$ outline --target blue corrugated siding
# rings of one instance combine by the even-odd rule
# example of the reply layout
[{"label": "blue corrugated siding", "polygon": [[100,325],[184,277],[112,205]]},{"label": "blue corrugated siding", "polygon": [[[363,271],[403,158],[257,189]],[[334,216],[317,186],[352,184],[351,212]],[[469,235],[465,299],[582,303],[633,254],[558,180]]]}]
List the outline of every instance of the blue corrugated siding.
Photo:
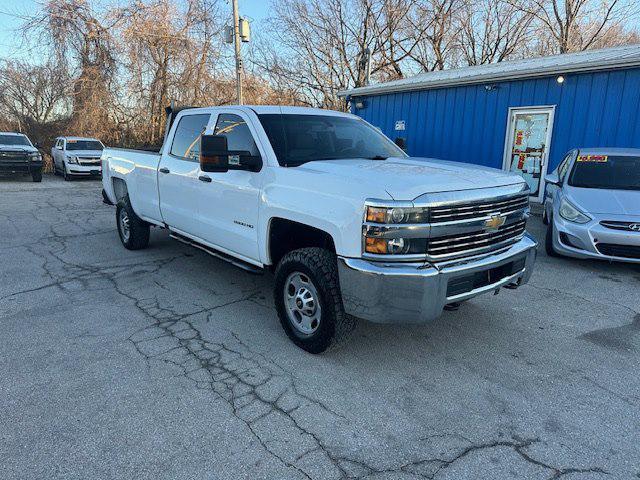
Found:
[{"label": "blue corrugated siding", "polygon": [[[556,76],[499,83],[494,90],[486,90],[484,85],[474,85],[370,96],[366,97],[366,107],[362,110],[353,108],[353,112],[379,128],[392,139],[398,136],[406,137],[408,153],[413,156],[425,156],[472,163],[501,168],[509,107],[556,105],[550,156],[550,171],[557,166],[566,151],[576,147],[640,147],[640,69],[624,70],[566,75],[564,84],[557,84]],[[396,120],[405,120],[406,131],[397,133],[394,129]]]}]

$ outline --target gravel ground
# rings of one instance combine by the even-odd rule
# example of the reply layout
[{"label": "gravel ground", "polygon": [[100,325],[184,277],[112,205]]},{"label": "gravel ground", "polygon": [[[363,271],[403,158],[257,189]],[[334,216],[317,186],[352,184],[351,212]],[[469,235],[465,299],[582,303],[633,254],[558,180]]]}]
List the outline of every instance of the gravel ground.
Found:
[{"label": "gravel ground", "polygon": [[[115,230],[114,208],[101,204],[100,183],[46,177],[40,185],[21,179],[0,179],[0,352],[0,479],[310,479],[365,478],[371,479],[556,478],[587,479],[640,477],[640,266],[547,258],[542,248],[532,281],[518,290],[477,298],[428,325],[397,328],[361,322],[348,346],[324,356],[310,356],[290,343],[280,327],[271,301],[271,275],[255,276],[169,239],[166,231],[154,230],[149,249],[130,253],[121,246]],[[544,230],[539,218],[532,218],[530,231],[541,240]]]}]

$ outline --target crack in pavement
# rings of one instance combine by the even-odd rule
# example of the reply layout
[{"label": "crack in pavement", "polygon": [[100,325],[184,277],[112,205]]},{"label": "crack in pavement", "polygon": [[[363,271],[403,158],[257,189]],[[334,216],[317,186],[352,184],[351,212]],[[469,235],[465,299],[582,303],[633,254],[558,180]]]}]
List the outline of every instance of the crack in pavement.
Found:
[{"label": "crack in pavement", "polygon": [[[129,302],[149,321],[126,338],[150,368],[165,366],[178,377],[187,379],[195,388],[209,392],[223,403],[235,420],[240,422],[264,451],[279,462],[294,475],[308,479],[345,478],[355,479],[381,475],[410,474],[420,478],[435,479],[463,460],[476,453],[484,454],[501,447],[511,449],[522,461],[548,471],[550,480],[574,473],[608,474],[599,467],[580,468],[555,466],[536,459],[527,449],[542,442],[539,438],[520,439],[512,434],[509,440],[474,442],[462,434],[436,432],[420,439],[421,443],[436,445],[446,436],[455,438],[457,444],[452,454],[435,456],[413,452],[411,460],[385,459],[366,460],[367,451],[347,452],[338,445],[338,436],[356,432],[356,422],[320,399],[303,392],[294,375],[248,344],[233,330],[218,328],[216,334],[222,338],[206,338],[198,325],[215,322],[218,311],[257,301],[262,290],[253,283],[223,301],[200,305],[187,301],[180,310],[165,305],[150,287],[162,289],[164,298],[171,287],[154,280],[153,276],[162,274],[162,270],[177,260],[187,257],[184,253],[145,260],[134,263],[107,266],[68,259],[69,242],[83,235],[98,234],[79,219],[70,219],[69,211],[48,201],[49,207],[84,233],[62,236],[50,223],[48,235],[21,246],[42,262],[41,267],[49,283],[4,295],[3,299],[52,288],[64,289],[64,285],[78,281],[81,290],[91,288],[90,281],[101,280],[108,282],[116,293]],[[139,285],[131,279],[141,276],[149,280]],[[37,219],[45,223],[51,220],[48,215]],[[88,329],[77,338],[92,335]],[[218,292],[211,292],[219,301],[221,296]],[[401,458],[410,454],[397,451]]]}]

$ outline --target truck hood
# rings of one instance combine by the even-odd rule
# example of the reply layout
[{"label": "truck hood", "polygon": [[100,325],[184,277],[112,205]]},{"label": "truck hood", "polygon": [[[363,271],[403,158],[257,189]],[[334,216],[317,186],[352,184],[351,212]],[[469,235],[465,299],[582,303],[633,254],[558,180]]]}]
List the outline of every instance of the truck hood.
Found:
[{"label": "truck hood", "polygon": [[10,145],[0,144],[0,151],[5,152],[37,152],[37,148],[30,146],[22,146]]},{"label": "truck hood", "polygon": [[566,192],[569,201],[586,213],[600,214],[623,215],[640,216],[640,190],[617,190],[590,188],[582,188],[566,186]]},{"label": "truck hood", "polygon": [[456,162],[414,157],[405,158],[391,157],[385,160],[347,159],[307,162],[298,168],[317,173],[324,173],[334,176],[352,179],[354,182],[371,184],[386,190],[394,200],[412,200],[422,194],[496,187],[524,183],[523,179],[519,175],[491,168]]}]

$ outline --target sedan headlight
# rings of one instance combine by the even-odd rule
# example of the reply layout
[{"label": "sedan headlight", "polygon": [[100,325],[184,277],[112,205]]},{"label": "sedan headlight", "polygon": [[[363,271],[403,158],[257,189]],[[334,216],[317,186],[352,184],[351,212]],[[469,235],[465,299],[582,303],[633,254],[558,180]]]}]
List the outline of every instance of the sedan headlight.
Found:
[{"label": "sedan headlight", "polygon": [[386,224],[413,224],[426,223],[428,220],[428,209],[424,207],[386,207],[368,206],[366,213],[366,221],[371,223]]},{"label": "sedan headlight", "polygon": [[582,224],[588,223],[592,219],[585,214],[581,212],[574,206],[565,199],[563,198],[560,203],[559,212],[560,216],[566,220],[572,222]]},{"label": "sedan headlight", "polygon": [[67,156],[67,159],[68,163],[74,164],[78,164],[78,158],[74,156]]}]

